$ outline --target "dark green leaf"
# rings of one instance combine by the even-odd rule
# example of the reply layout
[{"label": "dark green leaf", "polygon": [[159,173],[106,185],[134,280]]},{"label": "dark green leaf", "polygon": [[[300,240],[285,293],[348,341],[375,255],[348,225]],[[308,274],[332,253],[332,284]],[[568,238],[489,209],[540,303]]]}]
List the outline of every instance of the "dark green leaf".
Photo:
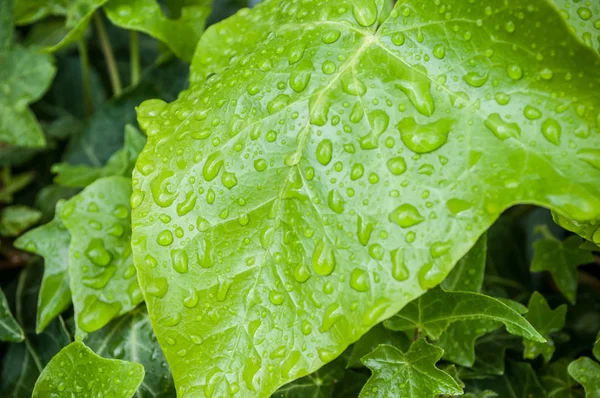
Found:
[{"label": "dark green leaf", "polygon": [[143,380],[144,376],[144,369],[142,365],[126,361],[105,359],[98,356],[81,342],[76,341],[61,350],[46,366],[40,375],[33,391],[33,398],[85,396],[89,397],[102,396],[110,396],[126,398],[132,397]]},{"label": "dark green leaf", "polygon": [[575,236],[571,236],[562,242],[555,239],[542,239],[535,242],[534,247],[535,253],[531,265],[531,271],[535,272],[546,271],[550,272],[554,280],[561,293],[574,305],[577,292],[578,277],[577,266],[589,263],[593,261],[593,256],[591,252],[580,248],[581,238]]},{"label": "dark green leaf", "polygon": [[34,172],[28,172],[20,174],[13,176],[10,173],[10,169],[6,168],[2,175],[2,179],[0,185],[0,202],[12,203],[13,199],[13,195],[21,190],[31,183],[34,177]]},{"label": "dark green leaf", "polygon": [[530,298],[528,305],[528,311],[526,318],[531,324],[546,340],[546,342],[533,341],[526,339],[524,341],[524,358],[533,359],[542,354],[544,358],[545,362],[549,362],[552,357],[555,350],[555,346],[554,342],[550,336],[553,333],[561,330],[565,324],[567,309],[567,305],[563,304],[552,311],[545,298],[538,292],[534,292]]},{"label": "dark green leaf", "polygon": [[404,352],[408,350],[410,346],[410,341],[406,335],[402,333],[396,333],[384,327],[380,324],[375,326],[368,332],[364,335],[353,345],[350,357],[348,360],[347,367],[358,367],[362,366],[361,359],[364,356],[375,350],[380,345],[384,344],[393,346]]},{"label": "dark green leaf", "polygon": [[309,375],[294,381],[285,385],[276,391],[272,396],[274,398],[302,398],[306,397],[321,398],[330,398],[336,386],[343,379],[346,362],[346,358],[341,357],[323,367],[317,371]]},{"label": "dark green leaf", "polygon": [[586,398],[595,398],[600,397],[600,364],[587,357],[582,357],[570,363],[568,367],[568,373],[578,382],[584,386]]},{"label": "dark green leaf", "polygon": [[547,392],[547,398],[573,398],[582,397],[583,395],[581,390],[577,389],[577,384],[573,378],[569,374],[567,368],[569,364],[569,360],[567,358],[563,358],[548,365],[542,369],[540,377],[541,382]]},{"label": "dark green leaf", "polygon": [[442,288],[447,291],[463,291],[480,292],[483,284],[487,255],[487,235],[484,234],[471,249],[456,265],[447,277],[441,283]]},{"label": "dark green leaf", "polygon": [[370,368],[373,374],[361,391],[360,398],[387,396],[413,398],[432,398],[442,394],[448,395],[457,394],[462,394],[462,390],[452,377],[435,366],[441,357],[443,352],[440,348],[429,344],[421,339],[412,344],[408,352],[403,353],[393,346],[381,345],[374,351],[361,359],[365,365]]},{"label": "dark green leaf", "polygon": [[63,204],[58,204],[55,218],[49,223],[26,233],[14,242],[15,247],[37,254],[44,257],[44,275],[42,280],[38,299],[36,325],[36,333],[43,331],[50,322],[71,304],[71,294],[68,271],[68,250],[71,236],[64,226],[60,217],[60,209]]},{"label": "dark green leaf", "polygon": [[598,22],[600,15],[600,3],[592,1],[568,0],[551,0],[560,11],[560,14],[565,20],[577,38],[590,47],[600,52],[600,22]]},{"label": "dark green leaf", "polygon": [[4,292],[0,288],[0,341],[16,342],[20,342],[24,339],[24,335],[23,331],[17,322],[14,318],[11,312]]},{"label": "dark green leaf", "polygon": [[152,397],[171,398],[176,396],[172,378],[164,356],[155,338],[147,312],[143,307],[134,310],[121,317],[114,320],[98,331],[88,335],[84,341],[96,354],[106,358],[119,359],[142,364],[145,370],[145,376],[142,384],[135,395],[138,398],[148,398]]},{"label": "dark green leaf", "polygon": [[0,212],[0,236],[9,237],[16,237],[37,223],[42,218],[42,213],[38,210],[22,205],[16,205],[3,208]]},{"label": "dark green leaf", "polygon": [[531,365],[526,362],[518,362],[508,361],[506,372],[501,376],[488,379],[476,380],[470,381],[464,389],[468,392],[475,392],[492,391],[496,393],[498,397],[505,398],[547,398],[548,396]]}]

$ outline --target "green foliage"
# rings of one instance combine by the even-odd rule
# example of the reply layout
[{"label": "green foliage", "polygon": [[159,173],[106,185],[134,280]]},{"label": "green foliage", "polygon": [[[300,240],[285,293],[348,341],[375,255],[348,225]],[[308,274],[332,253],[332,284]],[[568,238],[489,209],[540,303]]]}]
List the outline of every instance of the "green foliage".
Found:
[{"label": "green foliage", "polygon": [[[294,2],[268,1],[210,28],[201,40],[192,67],[192,87],[170,105],[153,99],[139,107],[139,122],[150,138],[134,173],[134,223],[133,246],[141,284],[160,341],[182,391],[192,395],[204,387],[218,395],[235,383],[241,394],[266,395],[284,382],[316,369],[332,359],[371,327],[441,281],[506,207],[523,202],[541,204],[582,222],[599,218],[597,136],[590,133],[596,124],[597,89],[599,58],[570,35],[554,9],[542,0],[527,8],[515,1],[505,3],[523,18],[478,3],[446,2],[448,17],[424,3],[397,2],[393,12],[385,12],[382,2]],[[185,298],[197,295],[209,299],[210,309],[185,306]],[[177,312],[184,318],[202,317],[203,322],[159,322]],[[211,336],[183,357],[176,354],[200,336]],[[563,91],[579,97],[574,107],[551,94]],[[260,343],[288,338],[285,350]],[[477,19],[499,27],[493,39]],[[551,40],[566,42],[550,52],[541,44]],[[501,303],[497,306],[522,323],[520,315]],[[186,361],[202,363],[202,372],[191,372]],[[173,218],[166,224],[155,216],[166,211]],[[521,189],[522,176],[527,175],[527,189]],[[156,261],[173,267],[151,267]],[[213,352],[229,353],[215,359]],[[308,347],[297,354],[295,346]],[[253,325],[251,334],[243,325]]]},{"label": "green foliage", "polygon": [[599,395],[600,365],[600,258],[600,5],[588,0],[503,0],[499,2],[411,0],[0,0],[0,358],[0,397],[84,396],[147,397],[475,397],[570,398]]},{"label": "green foliage", "polygon": [[34,398],[40,398],[54,396],[70,396],[93,397],[100,395],[128,398],[133,396],[137,388],[142,382],[144,375],[144,368],[140,365],[118,360],[112,360],[104,359],[98,356],[81,342],[73,342],[63,349],[47,364],[36,383],[33,393]]},{"label": "green foliage", "polygon": [[386,345],[381,345],[362,359],[363,363],[372,370],[373,374],[361,391],[360,398],[387,396],[430,398],[436,397],[442,394],[447,395],[462,394],[462,389],[450,375],[434,366],[441,358],[443,351],[421,339],[412,344],[408,352],[404,353],[392,346]]}]

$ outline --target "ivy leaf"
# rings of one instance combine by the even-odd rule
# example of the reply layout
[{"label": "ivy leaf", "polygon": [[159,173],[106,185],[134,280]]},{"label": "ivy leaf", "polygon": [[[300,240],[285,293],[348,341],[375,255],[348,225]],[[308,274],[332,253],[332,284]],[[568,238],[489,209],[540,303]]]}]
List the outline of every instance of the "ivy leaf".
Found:
[{"label": "ivy leaf", "polygon": [[364,335],[353,345],[350,357],[348,360],[347,367],[362,367],[361,358],[376,349],[380,345],[384,344],[393,346],[404,352],[408,350],[410,346],[410,341],[406,335],[401,333],[395,333],[379,324],[375,326],[368,332]]},{"label": "ivy leaf", "polygon": [[52,16],[64,18],[64,28],[60,29],[65,33],[59,37],[58,40],[45,48],[46,51],[53,52],[65,47],[70,44],[74,43],[83,37],[95,12],[109,0],[85,0],[71,1],[55,0],[43,1],[15,0],[15,17],[17,25],[27,25],[47,16]]},{"label": "ivy leaf", "polygon": [[[413,0],[397,2],[392,13],[382,13],[383,1],[294,2],[271,0],[208,29],[204,60],[219,52],[210,71],[193,63],[192,74],[211,78],[198,80],[171,105],[155,99],[140,105],[138,119],[149,138],[134,171],[133,213],[135,262],[153,324],[182,395],[195,396],[207,390],[224,396],[233,383],[241,396],[269,395],[278,387],[331,361],[371,328],[441,281],[506,207],[519,203],[536,203],[581,221],[600,219],[600,170],[597,164],[600,135],[596,134],[600,57],[571,36],[555,9],[544,0],[529,2],[507,0],[501,6],[452,0],[442,14],[428,3]],[[170,326],[173,313],[188,319],[203,319]],[[478,20],[491,21],[502,28],[489,32]],[[524,322],[516,313],[502,307],[517,322]],[[198,296],[204,305],[186,306]],[[564,46],[548,48],[547,42],[562,42]]]},{"label": "ivy leaf", "polygon": [[69,278],[71,282],[72,297],[78,330],[87,333],[94,332],[107,324],[110,320],[135,308],[142,300],[131,255],[130,235],[131,231],[129,198],[131,194],[131,179],[123,177],[108,177],[96,181],[64,204],[60,216],[71,237],[69,249]]},{"label": "ivy leaf", "polygon": [[534,242],[534,255],[531,265],[531,271],[534,272],[546,271],[550,272],[555,283],[563,295],[573,304],[575,304],[578,281],[577,266],[592,262],[594,258],[591,252],[580,248],[581,240],[578,236],[572,236],[562,241],[554,239],[541,239]]},{"label": "ivy leaf", "polygon": [[68,163],[60,163],[52,166],[51,171],[57,174],[54,180],[57,184],[68,187],[77,187],[84,188],[100,178],[114,176],[121,176],[130,177],[136,160],[145,143],[145,137],[134,127],[130,125],[125,125],[125,142],[124,147],[113,154],[104,167],[93,167],[86,165],[72,165]]},{"label": "ivy leaf", "polygon": [[593,2],[580,2],[576,0],[551,0],[560,11],[560,14],[565,20],[576,37],[588,46],[596,51],[600,52],[600,35],[599,30],[600,22],[597,22],[600,15],[600,4]]},{"label": "ivy leaf", "polygon": [[456,265],[445,279],[441,283],[442,288],[446,291],[461,291],[480,292],[483,285],[487,255],[487,235],[483,235],[469,251],[465,256],[458,261]]},{"label": "ivy leaf", "polygon": [[34,177],[34,172],[28,172],[22,173],[13,176],[10,172],[10,168],[6,168],[3,173],[2,177],[0,181],[1,185],[0,192],[0,202],[10,203],[14,200],[13,195],[18,192],[24,188],[32,182]]},{"label": "ivy leaf", "polygon": [[144,32],[163,42],[181,59],[190,62],[199,39],[204,30],[206,20],[210,14],[212,0],[195,0],[183,2],[171,2],[170,12],[174,15],[170,18],[164,14],[158,0],[112,0],[104,8],[108,17],[113,24],[126,29]]},{"label": "ivy leaf", "polygon": [[16,342],[20,342],[24,339],[24,335],[23,331],[18,323],[14,318],[10,310],[8,302],[4,292],[0,288],[0,341]]},{"label": "ivy leaf", "polygon": [[440,359],[443,353],[442,349],[432,345],[421,339],[412,344],[408,352],[404,353],[389,345],[381,345],[373,352],[362,358],[364,365],[370,368],[373,374],[361,391],[360,398],[387,396],[430,398],[436,397],[441,394],[450,395],[463,393],[462,389],[450,375],[439,369],[435,365]]},{"label": "ivy leaf", "polygon": [[566,358],[561,358],[542,369],[540,377],[541,382],[547,392],[547,397],[552,398],[574,398],[583,396],[580,390],[577,389],[577,384],[573,378],[569,374],[567,368],[569,364],[569,360]]},{"label": "ivy leaf", "polygon": [[46,329],[38,335],[35,332],[35,316],[39,286],[41,278],[41,268],[36,264],[27,267],[20,273],[16,290],[16,305],[15,316],[22,326],[27,337],[27,341],[22,343],[9,345],[5,354],[2,358],[2,372],[0,376],[0,396],[14,398],[31,398],[35,382],[43,368],[60,349],[70,343],[70,337],[60,316],[50,323]]},{"label": "ivy leaf", "polygon": [[81,342],[76,341],[61,350],[46,366],[36,382],[32,397],[39,398],[54,396],[111,396],[127,398],[132,397],[144,378],[144,369],[142,365],[125,361],[104,359],[98,356]]},{"label": "ivy leaf", "polygon": [[71,294],[68,271],[68,251],[70,240],[70,235],[60,219],[60,212],[63,202],[58,202],[55,218],[49,223],[32,230],[18,238],[14,243],[15,247],[44,257],[44,275],[42,280],[38,299],[36,325],[36,333],[42,332],[52,320],[68,308],[71,303]]},{"label": "ivy leaf", "polygon": [[487,378],[495,376],[503,375],[505,371],[506,350],[518,351],[522,351],[522,339],[508,333],[504,330],[499,330],[486,335],[478,339],[475,344],[475,362],[470,368],[461,368],[460,376],[462,380]]},{"label": "ivy leaf", "polygon": [[550,361],[555,350],[554,342],[550,336],[551,334],[560,330],[564,327],[566,318],[567,308],[566,303],[552,310],[549,306],[545,298],[539,292],[534,292],[530,298],[528,305],[528,311],[526,318],[537,331],[544,336],[546,342],[533,341],[526,339],[524,341],[524,358],[533,359],[542,354],[546,363]]},{"label": "ivy leaf", "polygon": [[56,71],[51,56],[18,46],[14,46],[7,52],[0,52],[0,87],[2,87],[2,94],[0,98],[0,142],[21,147],[38,148],[46,146],[46,140],[39,124],[33,112],[28,108],[29,104],[38,100],[50,86]]},{"label": "ivy leaf", "polygon": [[570,363],[568,367],[568,371],[569,375],[584,387],[586,398],[594,398],[600,396],[600,364],[597,362],[587,357],[582,357]]},{"label": "ivy leaf", "polygon": [[139,307],[125,315],[112,321],[100,330],[90,334],[85,338],[84,343],[98,355],[111,359],[119,359],[142,364],[145,370],[144,380],[134,396],[138,398],[163,397],[167,398],[176,396],[172,378],[164,356],[155,338],[148,315],[143,307]]},{"label": "ivy leaf", "polygon": [[520,314],[517,310],[507,303],[487,295],[471,292],[446,292],[439,288],[430,291],[407,305],[398,313],[383,323],[388,329],[399,331],[407,331],[417,329],[423,332],[432,339],[438,339],[450,324],[458,321],[475,319],[502,322],[510,333],[517,335],[539,342],[545,342],[544,338]]},{"label": "ivy leaf", "polygon": [[321,398],[328,398],[333,396],[333,392],[337,384],[340,383],[344,375],[346,359],[341,357],[326,365],[317,371],[283,386],[272,395],[272,398],[302,398],[306,397]]},{"label": "ivy leaf", "polygon": [[42,213],[38,210],[22,205],[16,205],[12,206],[6,207],[0,211],[0,236],[10,237],[14,237],[19,235],[37,223],[42,218]]},{"label": "ivy leaf", "polygon": [[343,379],[338,383],[333,396],[336,398],[355,398],[359,396],[361,390],[368,380],[369,376],[364,373],[358,371],[350,370],[346,370],[345,374]]},{"label": "ivy leaf", "polygon": [[600,245],[600,222],[596,220],[585,222],[576,221],[562,215],[556,212],[551,213],[555,222],[562,227],[577,234],[582,237],[592,242],[597,245]]},{"label": "ivy leaf", "polygon": [[593,354],[596,359],[600,361],[600,332],[599,332],[596,338],[593,348]]},{"label": "ivy leaf", "polygon": [[547,393],[544,389],[531,365],[526,362],[520,362],[508,361],[506,370],[503,375],[488,379],[474,380],[470,381],[464,389],[468,392],[494,391],[499,397],[506,398],[515,398],[548,397]]}]

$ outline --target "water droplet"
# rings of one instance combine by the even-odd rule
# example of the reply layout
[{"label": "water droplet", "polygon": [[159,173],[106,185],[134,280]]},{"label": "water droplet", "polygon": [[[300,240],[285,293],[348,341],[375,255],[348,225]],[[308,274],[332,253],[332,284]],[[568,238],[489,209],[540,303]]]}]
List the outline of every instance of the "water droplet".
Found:
[{"label": "water droplet", "polygon": [[328,205],[331,210],[338,214],[342,214],[344,211],[345,200],[343,198],[339,193],[339,192],[335,190],[331,190],[329,193],[328,198]]},{"label": "water droplet", "polygon": [[361,216],[359,216],[358,219],[358,229],[357,233],[358,239],[361,245],[366,246],[369,242],[373,229],[374,228],[372,224],[365,222]]},{"label": "water droplet", "polygon": [[515,64],[511,64],[507,69],[507,73],[510,78],[514,80],[520,80],[523,76],[523,69],[519,66]]},{"label": "water droplet", "polygon": [[173,269],[177,272],[181,274],[188,272],[188,256],[186,251],[181,249],[171,250],[171,258]]},{"label": "water droplet", "polygon": [[290,85],[295,92],[300,93],[305,90],[309,82],[312,75],[312,64],[309,68],[302,65],[297,68],[290,74]]},{"label": "water droplet", "polygon": [[465,211],[469,210],[472,206],[473,205],[469,202],[461,199],[455,198],[454,198],[447,200],[446,205],[451,214],[455,215],[455,216]]},{"label": "water droplet", "polygon": [[167,279],[163,277],[159,277],[151,280],[146,283],[146,293],[152,296],[159,298],[163,298],[166,294],[168,290],[168,283]]},{"label": "water droplet", "polygon": [[495,98],[498,104],[501,105],[506,105],[510,102],[511,96],[507,94],[500,92],[495,95]]},{"label": "water droplet", "polygon": [[150,185],[152,196],[156,204],[164,208],[168,207],[173,203],[177,196],[176,190],[172,192],[169,189],[169,179],[174,176],[174,172],[167,170],[161,170],[156,177],[151,180]]},{"label": "water droplet", "polygon": [[183,305],[187,308],[193,308],[198,304],[199,300],[199,296],[196,290],[191,290],[189,295],[183,300]]},{"label": "water droplet", "polygon": [[102,240],[103,239],[96,238],[91,240],[84,254],[96,265],[102,267],[106,267],[110,263],[112,259],[112,255],[107,251]]},{"label": "water droplet", "polygon": [[441,59],[443,59],[444,58],[446,53],[445,46],[441,44],[439,44],[435,46],[433,50],[433,54],[436,58]]},{"label": "water droplet", "polygon": [[538,119],[542,117],[542,112],[538,109],[537,108],[530,105],[527,105],[524,109],[524,115],[530,120],[534,120]]},{"label": "water droplet", "polygon": [[438,285],[446,276],[444,272],[432,262],[423,265],[419,271],[418,277],[420,286],[424,289],[430,289]]},{"label": "water droplet", "polygon": [[173,241],[173,236],[171,231],[169,230],[165,230],[161,232],[160,232],[158,236],[157,237],[157,243],[162,246],[169,246]]},{"label": "water droplet", "polygon": [[323,62],[321,68],[323,73],[329,75],[335,73],[337,69],[337,67],[335,63],[329,60],[327,60]]},{"label": "water droplet", "polygon": [[448,118],[443,118],[430,124],[417,124],[413,117],[402,119],[397,127],[400,132],[402,140],[407,147],[414,152],[419,154],[432,152],[436,150],[446,143],[448,135],[453,124],[453,120]]},{"label": "water droplet", "polygon": [[294,278],[297,282],[302,283],[306,282],[310,277],[311,275],[309,268],[303,263],[300,263],[294,270]]},{"label": "water droplet", "polygon": [[407,170],[407,166],[405,161],[403,157],[398,156],[393,158],[389,159],[387,163],[388,170],[394,175],[398,176],[402,174]]},{"label": "water droplet", "polygon": [[354,181],[360,178],[364,175],[364,168],[362,164],[358,163],[352,167],[351,174],[351,179]]},{"label": "water droplet", "polygon": [[333,30],[326,32],[322,37],[322,41],[326,44],[330,44],[334,43],[340,38],[341,34],[342,33],[338,30]]},{"label": "water droplet", "polygon": [[281,293],[274,290],[272,290],[269,294],[269,299],[273,305],[281,305],[284,301],[284,295]]},{"label": "water droplet", "polygon": [[420,214],[416,207],[410,204],[406,203],[396,208],[389,216],[389,220],[403,228],[408,228],[419,224],[424,221],[424,217]]},{"label": "water droplet", "polygon": [[371,131],[365,136],[360,138],[360,145],[362,149],[373,149],[378,147],[378,141],[380,136],[385,132],[388,127],[389,123],[389,115],[382,110],[376,110],[368,114],[369,123],[371,127]]},{"label": "water droplet", "polygon": [[312,258],[312,265],[313,269],[317,275],[325,276],[330,275],[333,271],[336,265],[336,261],[333,249],[329,243],[324,240],[326,239],[321,239],[317,244],[314,251]]},{"label": "water droplet", "polygon": [[417,111],[425,116],[431,116],[435,109],[434,101],[430,91],[431,81],[428,76],[427,70],[421,65],[417,65],[406,71],[408,75],[406,79],[398,80],[395,86],[405,93]]},{"label": "water droplet", "polygon": [[395,249],[390,252],[392,261],[392,274],[393,278],[400,282],[408,279],[409,275],[409,271],[405,263],[404,254],[404,249]]},{"label": "water droplet", "polygon": [[238,183],[235,173],[225,172],[222,174],[221,181],[222,179],[222,184],[229,189],[231,189],[237,185]]},{"label": "water droplet", "polygon": [[336,303],[329,304],[325,310],[322,322],[319,331],[323,333],[328,331],[332,328],[335,323],[343,317],[343,312],[340,304],[336,302]]},{"label": "water droplet", "polygon": [[405,36],[402,32],[398,32],[392,35],[392,43],[397,46],[401,46],[404,44],[405,40]]},{"label": "water droplet", "polygon": [[590,19],[591,19],[592,15],[593,15],[591,10],[589,8],[585,7],[580,7],[577,9],[577,13],[582,20],[586,21]]},{"label": "water droplet", "polygon": [[378,15],[378,9],[376,4],[374,0],[353,0],[352,12],[354,17],[358,24],[364,27],[368,27],[372,25],[377,21]]},{"label": "water droplet", "polygon": [[256,171],[261,172],[267,169],[268,165],[268,163],[263,159],[258,159],[254,161],[254,167]]},{"label": "water droplet", "polygon": [[561,133],[562,129],[560,124],[556,120],[549,118],[544,121],[542,125],[542,132],[545,138],[551,143],[555,145],[560,145],[560,141]]},{"label": "water droplet", "polygon": [[363,270],[359,268],[355,268],[351,273],[350,282],[350,286],[355,290],[359,292],[365,292],[369,290],[369,277],[367,273]]},{"label": "water droplet", "polygon": [[316,152],[316,157],[319,162],[324,166],[329,164],[332,158],[333,149],[331,140],[325,139],[318,144]]},{"label": "water droplet", "polygon": [[513,33],[515,30],[515,24],[511,21],[507,21],[505,25],[505,30],[509,33]]},{"label": "water droplet", "polygon": [[270,115],[280,111],[285,108],[288,104],[290,100],[290,99],[289,95],[283,94],[279,94],[272,100],[267,104],[267,109]]},{"label": "water droplet", "polygon": [[217,151],[209,155],[204,165],[202,173],[205,180],[208,181],[212,181],[218,175],[221,168],[224,162],[222,158],[221,153]]},{"label": "water droplet", "polygon": [[307,335],[311,333],[312,331],[312,326],[309,322],[305,320],[302,324],[302,333],[305,335]]},{"label": "water droplet", "polygon": [[552,79],[553,77],[553,72],[549,68],[545,68],[540,71],[540,75],[543,79],[548,80]]},{"label": "water droplet", "polygon": [[487,117],[484,123],[487,128],[498,138],[501,140],[505,140],[511,137],[517,138],[520,137],[521,130],[519,126],[515,123],[509,123],[503,120],[498,113],[493,113]]},{"label": "water droplet", "polygon": [[473,87],[480,87],[484,85],[488,80],[489,78],[489,74],[488,72],[482,73],[481,74],[477,72],[470,72],[462,78],[468,84]]},{"label": "water droplet", "polygon": [[436,242],[431,245],[430,249],[430,253],[433,258],[438,258],[444,255],[450,250],[451,246],[451,242]]}]

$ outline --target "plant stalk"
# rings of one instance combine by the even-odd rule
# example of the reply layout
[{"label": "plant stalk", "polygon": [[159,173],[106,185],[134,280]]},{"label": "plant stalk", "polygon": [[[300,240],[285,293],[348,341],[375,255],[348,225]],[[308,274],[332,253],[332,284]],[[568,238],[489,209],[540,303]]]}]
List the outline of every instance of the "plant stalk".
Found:
[{"label": "plant stalk", "polygon": [[98,34],[100,42],[104,55],[114,96],[120,96],[122,90],[122,86],[112,48],[102,20],[96,12],[93,16],[94,21]]},{"label": "plant stalk", "polygon": [[130,54],[131,76],[131,85],[135,86],[139,83],[140,79],[140,72],[141,68],[140,63],[140,59],[139,44],[138,35],[136,31],[132,30],[130,33]]}]

